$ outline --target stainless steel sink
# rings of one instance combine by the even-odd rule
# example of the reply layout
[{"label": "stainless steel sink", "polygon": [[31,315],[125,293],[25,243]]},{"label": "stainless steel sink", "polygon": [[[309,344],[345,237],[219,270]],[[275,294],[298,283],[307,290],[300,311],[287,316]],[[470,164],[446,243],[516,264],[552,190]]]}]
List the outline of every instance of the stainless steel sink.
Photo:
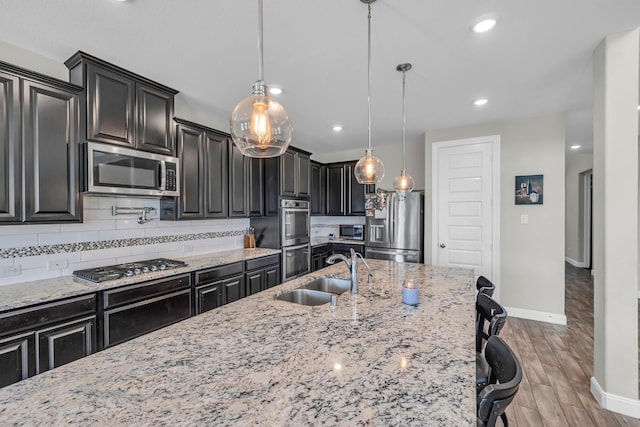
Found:
[{"label": "stainless steel sink", "polygon": [[276,296],[276,299],[295,303],[303,305],[312,306],[320,305],[328,303],[331,301],[332,294],[315,290],[307,289],[294,289],[294,290],[286,292]]},{"label": "stainless steel sink", "polygon": [[320,277],[302,286],[302,288],[307,289],[314,290],[336,294],[341,294],[351,289],[351,281],[346,279],[325,277]]}]

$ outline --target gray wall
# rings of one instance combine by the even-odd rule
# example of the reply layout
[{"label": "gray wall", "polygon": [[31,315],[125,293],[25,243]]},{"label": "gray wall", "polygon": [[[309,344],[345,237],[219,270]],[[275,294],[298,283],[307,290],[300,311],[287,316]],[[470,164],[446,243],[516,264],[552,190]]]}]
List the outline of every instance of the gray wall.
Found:
[{"label": "gray wall", "polygon": [[[558,114],[539,117],[474,125],[460,128],[430,131],[425,134],[425,175],[430,178],[432,171],[431,164],[432,144],[436,142],[499,134],[501,155],[500,164],[500,212],[501,228],[500,279],[499,284],[501,302],[506,306],[564,317],[564,288],[565,148],[564,115]],[[544,174],[544,204],[534,206],[514,205],[515,175]],[[425,260],[431,260],[431,199],[427,196],[425,204]],[[528,225],[520,224],[520,214],[529,214]]]},{"label": "gray wall", "polygon": [[565,172],[566,194],[565,209],[566,213],[565,218],[565,256],[570,259],[579,263],[584,262],[584,189],[584,172],[593,169],[593,153],[570,153],[566,153],[566,167]]}]

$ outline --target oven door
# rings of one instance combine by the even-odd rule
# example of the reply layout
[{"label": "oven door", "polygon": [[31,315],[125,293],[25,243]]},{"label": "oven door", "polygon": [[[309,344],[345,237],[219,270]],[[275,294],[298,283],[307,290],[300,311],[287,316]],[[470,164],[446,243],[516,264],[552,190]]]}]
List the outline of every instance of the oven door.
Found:
[{"label": "oven door", "polygon": [[282,208],[281,217],[282,246],[300,245],[309,242],[309,209],[289,208]]},{"label": "oven door", "polygon": [[287,281],[306,274],[310,271],[310,246],[308,242],[307,244],[287,247],[283,247],[282,250],[283,282]]}]

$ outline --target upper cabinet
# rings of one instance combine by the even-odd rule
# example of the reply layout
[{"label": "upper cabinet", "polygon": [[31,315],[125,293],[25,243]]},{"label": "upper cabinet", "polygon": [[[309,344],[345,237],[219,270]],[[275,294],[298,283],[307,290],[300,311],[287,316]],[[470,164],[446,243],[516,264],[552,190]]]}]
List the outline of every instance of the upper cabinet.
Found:
[{"label": "upper cabinet", "polygon": [[79,120],[82,88],[68,83],[4,63],[0,63],[0,148],[0,223],[32,222],[81,222],[82,212],[79,191]]},{"label": "upper cabinet", "polygon": [[264,177],[264,159],[247,157],[243,155],[233,142],[229,139],[229,217],[238,217],[261,216],[264,214],[264,196],[265,192]]},{"label": "upper cabinet", "polygon": [[335,163],[326,164],[326,209],[325,214],[331,216],[349,215],[356,216],[362,216],[366,214],[365,207],[365,192],[375,192],[375,185],[365,185],[358,183],[355,177],[354,170],[356,162]]},{"label": "upper cabinet", "polygon": [[285,153],[278,157],[265,159],[265,189],[266,215],[277,215],[280,204],[278,199],[282,198],[297,198],[308,199],[310,194],[310,169],[311,163],[309,153],[290,146]]},{"label": "upper cabinet", "polygon": [[145,151],[174,155],[175,151],[173,134],[174,97],[177,91],[152,81],[82,52],[78,52],[64,63],[69,68],[71,82],[85,87],[86,114],[83,115],[83,135],[87,140],[128,146]]},{"label": "upper cabinet", "polygon": [[310,215],[324,215],[326,211],[326,167],[317,162],[311,161],[310,166]]},{"label": "upper cabinet", "polygon": [[181,181],[180,198],[164,198],[161,203],[161,219],[190,219],[223,218],[228,216],[228,135],[221,132],[180,119],[176,119],[177,154],[180,160]]}]

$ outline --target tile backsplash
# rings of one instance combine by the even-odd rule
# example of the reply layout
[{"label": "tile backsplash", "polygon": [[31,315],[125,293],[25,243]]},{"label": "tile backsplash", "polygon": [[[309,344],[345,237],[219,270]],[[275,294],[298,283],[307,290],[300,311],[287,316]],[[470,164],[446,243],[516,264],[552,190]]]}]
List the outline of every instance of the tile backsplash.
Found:
[{"label": "tile backsplash", "polygon": [[[16,225],[0,226],[0,286],[10,284],[69,275],[75,270],[160,257],[177,257],[242,248],[244,231],[249,225],[248,218],[187,221],[159,221],[159,199],[84,196],[84,222],[79,224]],[[149,207],[154,209],[147,217],[152,219],[144,224],[137,224],[139,214],[112,215],[112,206],[125,207]]]}]

